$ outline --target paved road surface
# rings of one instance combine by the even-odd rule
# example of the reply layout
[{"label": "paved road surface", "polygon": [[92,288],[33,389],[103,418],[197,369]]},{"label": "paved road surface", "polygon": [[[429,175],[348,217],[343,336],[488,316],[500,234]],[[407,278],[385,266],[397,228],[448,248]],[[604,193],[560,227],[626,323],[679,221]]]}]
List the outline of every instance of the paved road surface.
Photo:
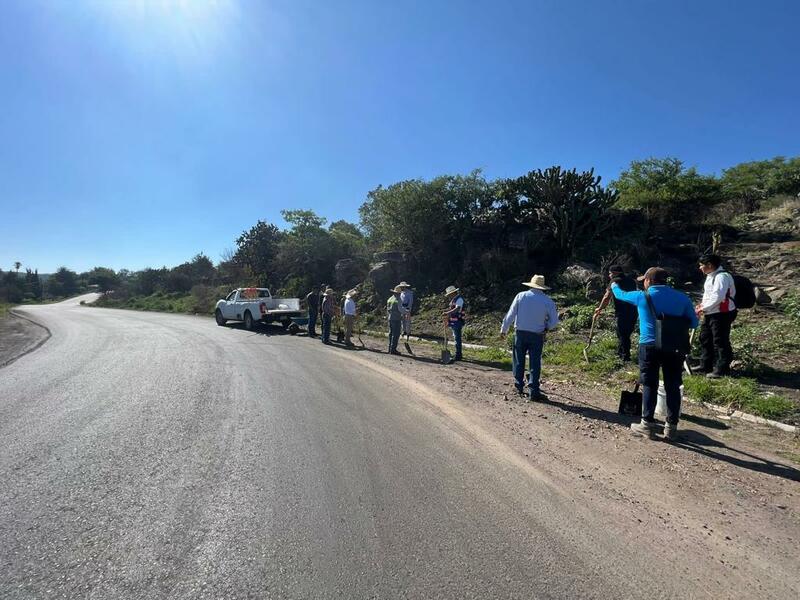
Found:
[{"label": "paved road surface", "polygon": [[593,522],[590,501],[549,484],[515,454],[448,415],[445,398],[441,406],[360,363],[347,362],[351,354],[304,338],[251,333],[239,328],[219,328],[212,319],[81,307],[77,299],[56,305],[25,308],[25,313],[52,330],[50,341],[0,371],[0,598],[610,598],[683,596],[682,583],[642,547],[619,543],[602,522]]}]

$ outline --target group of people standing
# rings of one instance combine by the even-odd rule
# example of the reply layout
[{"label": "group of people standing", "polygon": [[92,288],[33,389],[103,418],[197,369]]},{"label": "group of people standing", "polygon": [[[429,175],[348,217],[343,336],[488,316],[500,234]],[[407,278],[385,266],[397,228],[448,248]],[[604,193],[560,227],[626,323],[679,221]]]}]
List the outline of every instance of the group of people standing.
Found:
[{"label": "group of people standing", "polygon": [[[609,286],[594,313],[595,320],[613,300],[615,314],[618,357],[624,361],[631,361],[631,337],[639,320],[638,363],[643,394],[641,421],[631,425],[632,432],[654,439],[656,430],[654,416],[661,377],[666,395],[666,420],[664,439],[676,440],[680,410],[682,377],[686,358],[690,351],[689,332],[702,324],[700,334],[702,353],[697,369],[713,379],[729,375],[733,356],[730,341],[730,330],[737,313],[735,302],[736,289],[733,277],[721,267],[721,257],[711,254],[699,258],[699,268],[706,277],[702,301],[694,306],[688,295],[672,288],[668,282],[669,273],[661,267],[651,267],[638,280],[627,274],[622,266],[613,265],[608,270]],[[541,362],[547,333],[560,325],[556,303],[545,293],[550,290],[543,275],[535,275],[523,284],[527,289],[516,295],[501,325],[500,334],[504,337],[514,328],[512,368],[516,390],[530,401],[547,399],[540,389]],[[409,283],[403,281],[394,287],[386,303],[386,312],[389,328],[388,353],[399,354],[398,346],[402,335],[410,336],[414,294]],[[315,338],[318,316],[322,323],[322,343],[330,344],[331,325],[338,312],[334,290],[324,284],[319,293],[312,291],[306,297],[309,318],[308,335]],[[455,346],[454,361],[462,361],[462,334],[466,315],[464,299],[458,287],[451,285],[444,291],[449,307],[442,313],[446,327],[451,330]],[[353,289],[345,294],[341,312],[344,318],[344,342],[350,346],[357,311],[355,299],[359,290]],[[525,378],[526,360],[529,365],[527,382]]]},{"label": "group of people standing", "polygon": [[[652,267],[635,281],[619,264],[609,267],[609,286],[594,314],[595,318],[614,300],[619,357],[624,361],[631,361],[631,338],[637,319],[639,323],[638,363],[642,388],[642,419],[631,425],[632,432],[654,440],[656,433],[655,412],[660,379],[662,378],[666,397],[666,421],[663,437],[670,442],[676,439],[680,414],[681,390],[684,365],[691,348],[689,331],[700,326],[701,358],[696,370],[706,373],[706,377],[715,379],[729,375],[733,355],[730,340],[730,330],[737,313],[735,302],[736,288],[733,276],[723,269],[719,255],[711,254],[700,257],[698,268],[706,276],[702,301],[694,306],[688,295],[672,288],[668,283],[668,272],[661,267]],[[540,390],[541,359],[547,332],[559,324],[555,303],[544,292],[548,290],[543,276],[537,275],[522,284],[530,288],[516,296],[501,326],[501,334],[505,336],[513,324],[515,331],[512,362],[516,389],[524,395],[527,382],[529,400],[546,398]],[[526,356],[530,365],[528,382],[524,381]]]}]

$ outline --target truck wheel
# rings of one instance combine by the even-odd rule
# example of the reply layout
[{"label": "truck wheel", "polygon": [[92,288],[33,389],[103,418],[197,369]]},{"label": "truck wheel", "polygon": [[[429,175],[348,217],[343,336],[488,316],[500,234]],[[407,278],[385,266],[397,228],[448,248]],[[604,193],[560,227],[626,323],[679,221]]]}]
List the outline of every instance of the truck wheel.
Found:
[{"label": "truck wheel", "polygon": [[226,320],[222,315],[221,310],[217,309],[215,312],[215,318],[217,325],[222,326],[226,325]]},{"label": "truck wheel", "polygon": [[299,327],[297,324],[293,323],[291,324],[290,324],[288,328],[288,332],[292,335],[296,335],[299,331]]},{"label": "truck wheel", "polygon": [[287,319],[280,322],[284,330],[290,329],[291,321]]},{"label": "truck wheel", "polygon": [[252,331],[254,326],[254,322],[251,314],[249,310],[245,312],[244,319],[244,326],[246,330],[251,331]]}]

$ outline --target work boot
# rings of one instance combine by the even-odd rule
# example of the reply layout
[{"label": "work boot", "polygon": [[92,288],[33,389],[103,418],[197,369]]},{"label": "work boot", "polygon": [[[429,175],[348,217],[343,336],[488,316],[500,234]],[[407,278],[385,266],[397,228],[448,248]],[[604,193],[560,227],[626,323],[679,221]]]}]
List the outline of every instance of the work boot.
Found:
[{"label": "work boot", "polygon": [[649,422],[643,419],[638,423],[631,424],[630,428],[633,434],[644,436],[650,439],[655,439],[655,422]]},{"label": "work boot", "polygon": [[664,440],[671,442],[678,440],[678,423],[673,424],[667,423],[664,428]]}]

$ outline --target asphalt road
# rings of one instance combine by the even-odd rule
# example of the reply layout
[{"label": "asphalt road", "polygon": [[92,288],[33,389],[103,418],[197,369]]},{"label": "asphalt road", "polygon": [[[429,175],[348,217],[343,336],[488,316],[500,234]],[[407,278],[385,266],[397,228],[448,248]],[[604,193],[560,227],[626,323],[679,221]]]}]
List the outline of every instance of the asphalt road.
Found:
[{"label": "asphalt road", "polygon": [[212,319],[83,307],[76,301],[23,309],[27,315],[49,328],[53,336],[40,348],[0,370],[0,598],[577,598],[680,597],[681,581],[656,575],[666,567],[641,547],[621,542],[602,523],[592,520],[591,501],[554,486],[499,441],[490,439],[451,410],[454,400],[432,398],[343,351],[299,336],[255,334],[236,327],[218,327]]}]

